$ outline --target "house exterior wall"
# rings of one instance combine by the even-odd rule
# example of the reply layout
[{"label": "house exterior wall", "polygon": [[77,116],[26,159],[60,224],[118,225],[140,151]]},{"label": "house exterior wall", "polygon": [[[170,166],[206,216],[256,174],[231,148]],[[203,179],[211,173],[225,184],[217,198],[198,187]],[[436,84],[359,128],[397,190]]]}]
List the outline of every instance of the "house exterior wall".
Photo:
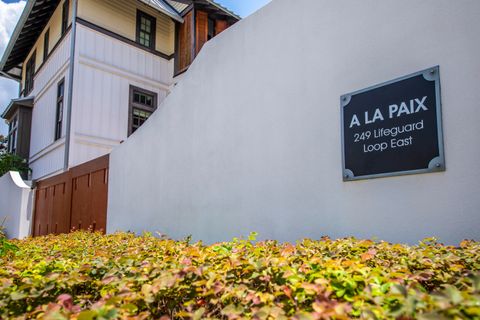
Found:
[{"label": "house exterior wall", "polygon": [[159,104],[163,101],[169,91],[173,81],[173,60],[168,60],[82,25],[77,25],[77,31],[76,46],[77,50],[75,66],[74,91],[72,113],[72,141],[70,159],[70,167],[109,153],[120,141],[127,140],[129,111],[129,89],[131,85],[157,93]]},{"label": "house exterior wall", "polygon": [[[47,25],[42,32],[39,37],[37,41],[29,53],[23,64],[22,74],[21,89],[22,91],[24,89],[25,81],[25,76],[26,64],[29,60],[33,53],[36,52],[35,67],[35,71],[38,71],[42,66],[44,62],[43,60],[44,44],[44,35],[49,28],[49,52],[52,52],[55,46],[60,41],[62,36],[61,31],[61,26],[62,12],[63,4],[65,0],[61,0],[51,17]],[[71,25],[72,9],[72,1],[70,0],[69,11],[68,24]]]},{"label": "house exterior wall", "polygon": [[[80,24],[77,25],[74,87],[72,113],[72,132],[69,156],[69,167],[74,166],[101,156],[110,152],[112,148],[128,137],[129,86],[134,85],[157,93],[159,103],[165,98],[173,82],[173,59],[169,60],[143,50]],[[62,172],[64,166],[67,113],[70,42],[71,30],[62,39],[61,32],[62,0],[25,62],[36,50],[36,74],[34,80],[34,88],[30,94],[35,96],[32,118],[32,130],[29,162],[34,180],[45,178]],[[174,43],[174,23],[170,18],[134,1],[123,1],[121,6],[115,1],[78,0],[79,17],[135,41],[137,7],[157,18],[157,50],[169,54],[173,53]],[[63,78],[65,86],[64,107],[62,129],[62,137],[55,141],[55,127],[57,88],[58,84]],[[51,56],[43,64],[43,36],[50,27],[50,51],[58,44]],[[74,4],[70,1],[70,13]],[[122,30],[116,30],[119,25]]]},{"label": "house exterior wall", "polygon": [[[70,43],[71,30],[59,44],[46,63],[35,77],[35,84],[31,94],[35,96],[34,105],[32,112],[32,119],[29,163],[32,170],[32,178],[35,180],[58,172],[63,170],[64,160],[65,127],[66,119],[66,108],[65,103],[68,96],[68,83],[70,47]],[[55,127],[57,92],[58,84],[63,78],[65,82],[65,90],[62,132],[62,136],[59,140],[55,141]]]},{"label": "house exterior wall", "polygon": [[136,25],[137,9],[138,9],[156,18],[156,50],[168,55],[174,54],[174,31],[175,25],[171,18],[138,1],[124,0],[79,0],[78,16],[90,22],[127,38],[136,42]]},{"label": "house exterior wall", "polygon": [[[33,53],[36,52],[34,84],[33,89],[28,95],[35,97],[32,112],[30,142],[29,165],[32,169],[32,178],[36,180],[59,172],[63,170],[65,125],[62,129],[62,138],[54,142],[55,134],[56,102],[57,98],[57,84],[65,78],[65,99],[68,93],[68,83],[67,79],[69,67],[70,31],[61,36],[61,23],[64,0],[59,3],[52,16],[25,60],[23,64],[21,90],[24,90],[26,65]],[[49,30],[49,49],[47,58],[44,62],[44,37],[46,30]],[[72,7],[72,1],[70,1],[68,21],[71,25]],[[64,112],[63,124],[66,120],[66,113]]]},{"label": "house exterior wall", "polygon": [[194,37],[195,22],[194,15],[195,10],[192,9],[184,15],[184,23],[178,26],[177,46],[176,61],[176,68],[175,72],[180,73],[187,69],[192,62],[194,58],[194,52],[193,48],[195,44],[192,40]]},{"label": "house exterior wall", "polygon": [[[109,201],[107,230],[158,231],[175,238],[190,236],[210,242],[226,240],[257,230],[262,238],[293,241],[305,237],[373,237],[396,242],[416,242],[424,237],[436,236],[446,243],[456,243],[465,238],[479,239],[480,170],[475,170],[480,154],[478,115],[480,60],[480,42],[476,41],[480,27],[480,2],[473,0],[452,1],[448,0],[343,0],[339,1],[299,0],[293,6],[290,0],[275,0],[259,11],[236,24],[208,43],[158,111],[129,140],[111,152]],[[446,164],[445,172],[346,182],[342,180],[340,95],[431,67],[440,65]]]},{"label": "house exterior wall", "polygon": [[[129,126],[129,88],[133,86],[157,93],[157,105],[160,105],[174,84],[175,22],[168,16],[155,10],[142,2],[129,0],[69,0],[69,24],[71,24],[73,8],[77,2],[77,28],[75,44],[74,78],[73,98],[71,120],[70,149],[68,153],[68,166],[74,166],[111,152],[112,148],[128,138]],[[71,39],[73,28],[69,29],[62,36],[61,31],[63,6],[66,0],[61,0],[24,62],[21,87],[25,87],[26,66],[33,53],[36,52],[34,83],[33,90],[22,95],[35,96],[32,116],[29,163],[33,171],[32,178],[37,181],[62,172],[65,165],[66,125],[67,127]],[[136,23],[138,9],[156,18],[156,50],[143,48],[135,42],[137,28]],[[61,138],[55,141],[55,132],[58,83],[64,80],[63,116]],[[44,60],[44,39],[46,30],[49,30],[49,56]]]},{"label": "house exterior wall", "polygon": [[24,159],[28,159],[29,157],[30,146],[31,124],[32,110],[28,107],[19,107],[17,112],[15,113],[18,118],[18,129],[17,134],[16,149],[15,153]]}]

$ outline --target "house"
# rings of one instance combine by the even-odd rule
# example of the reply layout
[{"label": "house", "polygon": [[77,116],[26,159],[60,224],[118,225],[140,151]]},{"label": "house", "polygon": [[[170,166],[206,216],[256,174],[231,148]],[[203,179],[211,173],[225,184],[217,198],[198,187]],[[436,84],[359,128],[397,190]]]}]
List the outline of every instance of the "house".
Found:
[{"label": "house", "polygon": [[[480,69],[480,44],[478,40],[480,1],[369,0],[369,5],[356,0],[335,1],[325,0],[276,0],[205,45],[193,64],[187,65],[198,52],[198,43],[208,40],[208,25],[222,31],[222,24],[212,20],[227,19],[227,25],[236,21],[233,15],[213,5],[209,7],[222,17],[209,20],[193,11],[190,19],[180,7],[181,22],[163,12],[175,32],[170,49],[161,49],[173,59],[148,60],[152,52],[113,37],[122,30],[103,32],[102,20],[92,18],[101,9],[91,7],[89,26],[82,22],[80,6],[71,29],[73,58],[73,70],[64,57],[69,51],[60,44],[48,60],[55,72],[42,67],[31,85],[32,63],[27,54],[23,57],[25,87],[34,89],[12,102],[12,110],[32,110],[30,158],[36,177],[34,215],[22,214],[26,221],[14,224],[24,231],[30,222],[33,236],[65,232],[75,228],[107,231],[160,232],[178,240],[191,235],[210,244],[258,231],[260,238],[291,242],[302,238],[338,237],[377,238],[388,241],[415,243],[432,235],[449,244],[479,237],[480,171],[475,169],[480,154],[478,112]],[[70,105],[67,86],[74,75],[71,117],[62,117],[61,138],[38,151],[36,145],[47,140],[41,133],[55,134],[55,111],[42,101],[49,95],[57,106]],[[16,196],[21,199],[26,188],[11,175],[0,181],[0,210],[7,189],[16,188]],[[120,145],[119,141],[135,130],[168,92],[186,66],[189,70],[143,126]],[[152,21],[140,14],[140,41],[144,44],[155,38],[146,32]],[[45,179],[40,167],[61,171],[64,158],[69,170]],[[6,75],[19,78],[23,68],[1,67]],[[99,155],[117,144],[110,154],[74,167],[76,163]],[[155,49],[159,45],[160,13],[156,19]],[[154,15],[141,0],[137,3],[143,13]],[[172,77],[159,78],[167,68]],[[10,127],[18,128],[21,118]],[[123,26],[119,20],[111,28]],[[195,25],[203,21],[203,31]],[[124,124],[120,130],[113,122]],[[138,21],[136,12],[130,20]],[[381,150],[384,143],[390,148]]]},{"label": "house", "polygon": [[188,68],[206,42],[239,20],[238,16],[211,0],[29,0],[22,14],[0,63],[0,75],[18,81],[21,85],[18,99],[13,99],[1,115],[9,124],[9,151],[27,159],[32,171],[32,179],[38,181],[65,171],[72,167],[106,154],[123,141],[144,123],[166,97],[174,85]]}]

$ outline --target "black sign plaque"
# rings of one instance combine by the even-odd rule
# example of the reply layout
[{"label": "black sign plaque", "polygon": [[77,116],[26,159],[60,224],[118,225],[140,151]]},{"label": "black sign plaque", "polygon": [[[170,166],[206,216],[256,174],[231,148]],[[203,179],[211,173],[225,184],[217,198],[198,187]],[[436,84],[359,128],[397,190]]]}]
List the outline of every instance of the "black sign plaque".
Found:
[{"label": "black sign plaque", "polygon": [[341,96],[343,173],[343,180],[347,181],[398,175],[444,171],[445,167],[443,143],[439,67],[437,66],[410,75],[358,91]]}]

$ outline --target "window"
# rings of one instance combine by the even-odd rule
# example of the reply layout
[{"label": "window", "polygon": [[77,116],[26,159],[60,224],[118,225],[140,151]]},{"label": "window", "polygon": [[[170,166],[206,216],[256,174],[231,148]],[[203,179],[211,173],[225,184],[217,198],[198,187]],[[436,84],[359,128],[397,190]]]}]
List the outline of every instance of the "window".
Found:
[{"label": "window", "polygon": [[57,96],[55,126],[55,141],[61,138],[62,132],[63,113],[64,103],[64,91],[65,87],[64,83],[65,83],[63,78],[59,83],[57,89]]},{"label": "window", "polygon": [[46,30],[44,37],[44,44],[43,61],[45,62],[48,56],[49,46],[49,29]]},{"label": "window", "polygon": [[156,19],[153,17],[141,11],[137,11],[137,28],[136,41],[143,46],[153,49],[155,48],[155,40],[156,34],[155,36],[156,26]]},{"label": "window", "polygon": [[69,0],[65,0],[63,4],[62,13],[62,21],[61,30],[61,34],[64,35],[68,27],[68,23],[69,7]]},{"label": "window", "polygon": [[130,89],[130,106],[129,125],[129,129],[128,134],[130,135],[138,129],[151,115],[155,111],[157,104],[157,94],[146,90],[131,86]]},{"label": "window", "polygon": [[33,89],[34,83],[35,65],[36,53],[34,50],[34,52],[28,61],[26,65],[25,80],[25,87],[24,85],[25,96],[27,96],[31,91]]},{"label": "window", "polygon": [[207,39],[209,40],[213,38],[215,35],[215,20],[214,20],[210,18],[208,20],[208,35]]},{"label": "window", "polygon": [[8,140],[8,147],[7,149],[9,153],[15,154],[17,148],[18,122],[18,115],[15,115],[9,123],[9,130],[7,138]]}]

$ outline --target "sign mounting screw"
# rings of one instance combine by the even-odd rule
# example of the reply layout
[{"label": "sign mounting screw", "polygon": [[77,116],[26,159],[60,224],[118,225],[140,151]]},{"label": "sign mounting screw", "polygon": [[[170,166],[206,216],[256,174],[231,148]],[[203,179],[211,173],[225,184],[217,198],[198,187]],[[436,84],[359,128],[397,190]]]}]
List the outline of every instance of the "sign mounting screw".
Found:
[{"label": "sign mounting screw", "polygon": [[439,164],[438,162],[436,165],[437,168],[440,168],[441,166],[440,162]]}]

